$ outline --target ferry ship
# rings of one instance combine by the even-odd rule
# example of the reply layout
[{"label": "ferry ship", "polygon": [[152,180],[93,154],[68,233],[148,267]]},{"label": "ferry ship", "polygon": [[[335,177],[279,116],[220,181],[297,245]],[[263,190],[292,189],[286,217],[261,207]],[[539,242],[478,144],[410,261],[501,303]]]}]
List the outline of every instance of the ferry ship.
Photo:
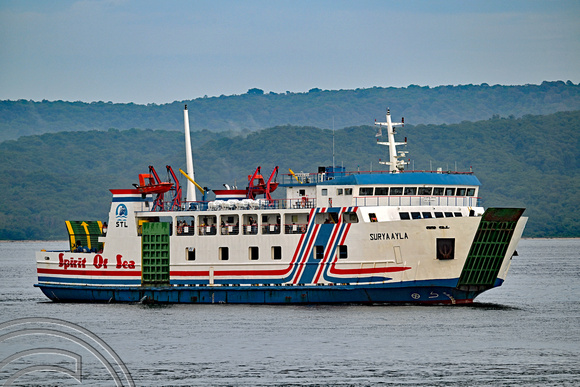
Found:
[{"label": "ferry ship", "polygon": [[[405,122],[392,122],[388,109],[385,122],[377,122],[377,144],[389,147],[388,170],[373,172],[347,172],[342,166],[319,167],[315,173],[288,173],[278,178],[278,166],[266,180],[259,167],[249,176],[245,190],[224,185],[225,189],[213,190],[214,200],[207,200],[208,189],[200,187],[194,180],[188,113],[186,105],[184,112],[187,173],[180,170],[186,178],[186,197],[182,199],[182,186],[172,168],[167,166],[170,181],[162,182],[153,167],[130,189],[111,189],[112,199],[108,221],[66,221],[70,245],[66,251],[41,251],[36,253],[38,281],[37,285],[50,300],[65,302],[237,303],[266,304],[317,304],[354,303],[453,304],[470,303],[483,291],[502,285],[526,223],[522,208],[483,208],[478,197],[480,182],[472,172],[430,171],[406,171],[406,151],[397,151],[397,147],[407,142],[395,142],[395,129]],[[272,197],[275,190],[286,191],[284,200]],[[385,129],[387,140],[381,142]]]}]

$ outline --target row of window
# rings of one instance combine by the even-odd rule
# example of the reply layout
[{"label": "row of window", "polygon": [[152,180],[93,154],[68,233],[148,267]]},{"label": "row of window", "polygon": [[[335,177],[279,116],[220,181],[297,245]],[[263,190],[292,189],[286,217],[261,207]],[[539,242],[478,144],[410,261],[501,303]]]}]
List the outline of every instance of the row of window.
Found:
[{"label": "row of window", "polygon": [[[287,223],[281,223],[281,215],[275,214],[265,214],[261,216],[261,224],[256,221],[260,219],[257,214],[229,215],[223,215],[219,216],[206,214],[198,216],[198,224],[196,224],[195,216],[178,216],[176,219],[176,226],[175,231],[176,235],[189,236],[197,234],[201,236],[212,235],[239,235],[241,232],[243,235],[270,234],[302,234],[306,232],[310,217],[308,213],[292,214],[284,214],[284,221]],[[316,213],[315,224],[326,224],[330,223],[335,224],[339,222],[346,223],[358,223],[358,218],[356,212],[346,212],[342,214],[341,220],[337,212]],[[243,222],[240,226],[240,220]]]},{"label": "row of window", "polygon": [[[285,214],[282,222],[281,214],[277,213],[264,214],[260,216],[252,213],[242,214],[236,214],[216,215],[205,213],[197,216],[177,216],[175,219],[175,227],[170,228],[177,235],[198,235],[202,236],[211,235],[239,235],[240,233],[244,235],[269,234],[279,234],[283,232],[286,234],[300,234],[305,232],[309,219],[309,213],[289,214]],[[174,219],[166,218],[172,224]],[[158,221],[166,219],[154,219],[150,221]]]},{"label": "row of window", "polygon": [[[427,212],[399,212],[400,220],[420,219],[443,218],[461,217],[463,216],[461,212],[433,212],[435,213]],[[375,213],[369,213],[369,218],[371,222],[376,222],[378,221],[377,217]],[[472,209],[469,216],[473,216],[473,211]]]},{"label": "row of window", "polygon": [[[281,246],[272,246],[270,249],[270,259],[275,260],[282,260],[282,250]],[[259,247],[255,246],[250,246],[248,249],[248,259],[254,261],[260,259],[260,254]],[[218,260],[226,261],[230,259],[229,247],[219,247],[218,252]],[[324,256],[324,246],[319,245],[315,245],[313,251],[315,259],[322,259]],[[186,259],[189,261],[196,261],[196,250],[193,246],[186,248]],[[340,259],[344,259],[348,258],[348,249],[346,245],[338,245],[338,256]]]},{"label": "row of window", "polygon": [[[401,196],[399,195],[410,196],[416,195],[423,196],[475,196],[475,188],[436,187],[359,187],[359,196]],[[339,196],[340,193],[336,192]]]},{"label": "row of window", "polygon": [[[436,259],[445,260],[454,259],[455,245],[455,238],[437,238]],[[250,246],[248,249],[248,259],[251,261],[255,261],[260,260],[260,251],[258,246]],[[270,259],[275,260],[282,260],[282,246],[272,246],[270,249]],[[218,260],[226,261],[230,259],[229,247],[219,247],[218,252]],[[319,245],[315,245],[313,250],[314,258],[320,260],[324,258],[324,254],[325,246]],[[338,259],[344,259],[348,258],[348,249],[347,245],[338,245]],[[193,246],[186,248],[186,259],[189,261],[196,261],[196,250]],[[395,251],[399,248],[397,245]]]},{"label": "row of window", "polygon": [[443,218],[462,217],[462,212],[433,212],[435,213],[427,212],[399,212],[400,218],[401,220],[418,219],[429,219],[434,217],[437,218]]}]

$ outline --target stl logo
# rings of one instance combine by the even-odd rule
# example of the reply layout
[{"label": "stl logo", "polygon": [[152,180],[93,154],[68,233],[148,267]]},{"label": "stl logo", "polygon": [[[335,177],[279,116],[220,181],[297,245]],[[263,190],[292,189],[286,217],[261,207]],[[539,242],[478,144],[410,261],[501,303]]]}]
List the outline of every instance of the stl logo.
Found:
[{"label": "stl logo", "polygon": [[119,204],[116,209],[116,216],[117,220],[126,220],[127,218],[128,212],[127,208],[125,204]]},{"label": "stl logo", "polygon": [[121,386],[136,386],[126,366],[112,348],[96,335],[83,327],[66,321],[52,318],[22,318],[0,323],[0,381],[4,386],[33,384],[60,385],[90,385],[101,384]]}]

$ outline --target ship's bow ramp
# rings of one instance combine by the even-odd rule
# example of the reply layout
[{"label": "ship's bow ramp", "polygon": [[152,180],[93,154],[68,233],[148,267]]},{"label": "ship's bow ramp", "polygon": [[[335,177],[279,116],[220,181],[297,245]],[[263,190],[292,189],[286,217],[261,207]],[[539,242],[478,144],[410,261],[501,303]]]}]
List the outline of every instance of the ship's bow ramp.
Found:
[{"label": "ship's bow ramp", "polygon": [[505,277],[510,261],[520,237],[527,218],[523,218],[522,215],[525,209],[521,208],[488,208],[483,215],[458,282],[457,288],[467,291],[482,291],[500,285],[503,281],[500,277]]}]

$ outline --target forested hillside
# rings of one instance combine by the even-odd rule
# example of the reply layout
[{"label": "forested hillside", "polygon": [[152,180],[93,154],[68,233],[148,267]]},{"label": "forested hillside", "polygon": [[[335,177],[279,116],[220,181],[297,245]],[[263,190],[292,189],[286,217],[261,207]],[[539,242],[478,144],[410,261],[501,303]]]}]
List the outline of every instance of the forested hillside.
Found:
[{"label": "forested hillside", "polygon": [[134,128],[161,130],[180,130],[183,126],[181,112],[185,103],[189,105],[192,130],[229,131],[252,131],[281,125],[312,126],[323,128],[340,128],[368,124],[375,118],[382,118],[387,106],[398,115],[405,116],[414,124],[448,124],[489,119],[494,116],[513,117],[518,118],[526,114],[540,115],[580,109],[580,85],[559,81],[555,82],[544,82],[540,85],[507,86],[482,84],[478,85],[423,87],[412,85],[405,88],[374,88],[350,90],[321,90],[315,88],[306,93],[266,93],[258,89],[250,89],[247,94],[204,98],[159,105],[116,104],[109,102],[81,102],[47,101],[37,102],[24,100],[12,101],[0,101],[0,141],[28,135],[65,131],[106,130],[114,128],[122,130]]},{"label": "forested hillside", "polygon": [[[147,172],[148,165],[153,164],[164,179],[167,163],[176,170],[186,165],[182,131],[131,130],[124,131],[64,132],[24,137],[0,143],[0,189],[0,239],[42,239],[66,237],[64,220],[106,220],[111,198],[109,188],[131,188],[138,180],[138,174]],[[521,118],[500,118],[449,125],[407,125],[399,131],[401,137],[407,136],[409,155],[416,170],[435,168],[466,170],[471,166],[482,183],[480,194],[485,206],[524,206],[530,219],[524,235],[528,237],[580,237],[580,211],[577,205],[580,183],[578,153],[580,146],[580,110],[541,116],[527,115]],[[212,188],[219,188],[225,183],[245,186],[248,176],[259,164],[267,175],[277,164],[283,174],[290,168],[296,171],[316,171],[316,166],[332,164],[332,130],[288,125],[275,127],[235,137],[204,131],[192,132],[197,182]],[[386,147],[376,146],[375,128],[368,126],[354,126],[335,131],[335,160],[349,170],[378,170],[378,158],[386,158]]]}]

